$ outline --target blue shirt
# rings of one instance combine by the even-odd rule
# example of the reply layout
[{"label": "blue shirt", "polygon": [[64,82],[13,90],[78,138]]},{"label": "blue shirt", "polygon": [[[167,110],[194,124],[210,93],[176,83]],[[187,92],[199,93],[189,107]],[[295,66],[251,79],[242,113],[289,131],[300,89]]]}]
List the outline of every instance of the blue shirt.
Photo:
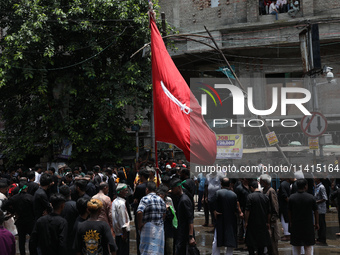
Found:
[{"label": "blue shirt", "polygon": [[205,186],[206,178],[203,174],[204,173],[199,173],[197,177],[199,180],[199,188],[198,186],[199,191],[204,191]]},{"label": "blue shirt", "polygon": [[158,224],[163,224],[163,216],[166,212],[166,207],[165,203],[162,199],[162,198],[158,196],[153,192],[152,192],[142,198],[137,209],[137,213],[139,211],[143,212],[143,222],[151,222],[157,225]]}]

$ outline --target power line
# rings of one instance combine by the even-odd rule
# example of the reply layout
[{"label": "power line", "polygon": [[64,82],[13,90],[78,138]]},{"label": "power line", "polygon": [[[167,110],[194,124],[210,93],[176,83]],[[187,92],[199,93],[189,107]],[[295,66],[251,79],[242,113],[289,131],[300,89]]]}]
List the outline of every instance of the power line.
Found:
[{"label": "power line", "polygon": [[[84,63],[94,58],[99,55],[107,49],[117,41],[113,41],[107,46],[99,52],[92,56],[80,62],[70,65],[62,67],[46,69],[38,69],[30,68],[18,67],[14,67],[14,68],[26,70],[39,71],[53,71],[67,69]],[[125,27],[121,34],[120,34],[116,37],[120,37],[125,31],[126,27]]]}]

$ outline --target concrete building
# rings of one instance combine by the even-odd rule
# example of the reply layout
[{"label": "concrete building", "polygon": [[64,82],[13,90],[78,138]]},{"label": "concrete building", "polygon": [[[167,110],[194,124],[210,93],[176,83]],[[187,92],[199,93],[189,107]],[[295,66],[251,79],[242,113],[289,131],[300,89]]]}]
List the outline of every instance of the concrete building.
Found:
[{"label": "concrete building", "polygon": [[[340,70],[340,1],[334,0],[299,0],[299,13],[293,18],[287,13],[279,13],[277,22],[274,15],[260,15],[258,0],[160,0],[161,12],[164,12],[167,22],[178,30],[180,34],[192,34],[208,36],[204,26],[209,30],[245,87],[253,87],[254,106],[258,109],[270,109],[272,102],[272,87],[300,87],[309,90],[313,97],[304,105],[308,111],[319,111],[327,118],[328,124],[326,132],[332,134],[334,144],[340,144],[340,82],[339,78]],[[173,40],[177,49],[171,51],[174,62],[189,84],[191,78],[205,78],[226,77],[222,72],[217,70],[227,65],[220,54],[202,43],[213,45],[210,39],[195,37],[182,37]],[[316,97],[313,91],[313,79],[304,71],[300,45],[299,34],[311,24],[318,24],[319,29],[321,64],[333,67],[334,78],[338,78],[338,84],[328,84],[324,74],[316,74]],[[298,141],[307,146],[307,138],[300,129],[300,121],[304,115],[300,110],[293,106],[287,106],[287,116],[281,116],[280,107],[273,113],[265,118],[282,120],[287,119],[293,119],[297,121],[298,125],[292,128],[284,128],[277,124],[269,128],[276,132],[281,145],[286,145],[293,141]],[[263,136],[265,129],[242,127],[227,127],[223,132],[244,134],[244,147],[264,146]],[[232,98],[228,99],[230,91],[220,95],[225,101],[226,107],[232,110]],[[255,118],[247,110],[244,116],[246,120]],[[227,118],[240,119],[229,111]]]}]

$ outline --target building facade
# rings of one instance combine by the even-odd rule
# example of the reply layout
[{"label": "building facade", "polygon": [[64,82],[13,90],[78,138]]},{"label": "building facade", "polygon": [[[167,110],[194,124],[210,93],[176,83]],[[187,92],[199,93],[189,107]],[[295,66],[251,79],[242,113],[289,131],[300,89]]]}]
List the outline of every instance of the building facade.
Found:
[{"label": "building facade", "polygon": [[[278,14],[278,21],[274,15],[262,13],[259,1],[249,0],[160,0],[161,11],[165,13],[166,21],[178,30],[180,34],[193,34],[203,36],[209,36],[205,28],[209,30],[226,57],[235,71],[245,89],[253,87],[253,100],[255,108],[264,110],[271,108],[273,97],[273,87],[278,88],[279,92],[283,88],[305,88],[311,92],[311,99],[303,105],[309,112],[316,111],[320,112],[327,118],[328,124],[326,133],[332,134],[334,144],[340,144],[339,136],[340,132],[340,101],[339,96],[340,84],[332,83],[327,83],[325,74],[319,73],[312,75],[304,69],[302,60],[299,34],[305,30],[312,24],[317,24],[319,31],[321,65],[332,66],[335,78],[340,76],[340,32],[339,28],[340,20],[340,2],[333,0],[320,1],[316,0],[298,0],[299,11],[294,18],[286,12]],[[226,77],[220,70],[227,65],[218,52],[207,46],[214,46],[210,38],[192,37],[185,36],[174,40],[177,49],[171,51],[171,55],[181,73],[190,85],[190,78],[207,78]],[[269,128],[277,133],[281,145],[287,145],[293,141],[298,141],[306,146],[307,138],[300,129],[300,122],[304,114],[294,105],[287,106],[286,117],[282,115],[279,98],[278,107],[272,114],[263,117],[280,120]],[[244,147],[264,146],[263,134],[267,131],[240,125],[227,128],[223,132],[244,134]],[[239,119],[240,117],[232,114],[233,106],[229,91],[221,95],[230,111],[226,114],[226,118]],[[290,128],[281,127],[280,121],[287,118],[296,120],[297,126]],[[248,120],[258,118],[246,110],[243,118]],[[298,99],[302,96],[290,94],[287,98]]]}]

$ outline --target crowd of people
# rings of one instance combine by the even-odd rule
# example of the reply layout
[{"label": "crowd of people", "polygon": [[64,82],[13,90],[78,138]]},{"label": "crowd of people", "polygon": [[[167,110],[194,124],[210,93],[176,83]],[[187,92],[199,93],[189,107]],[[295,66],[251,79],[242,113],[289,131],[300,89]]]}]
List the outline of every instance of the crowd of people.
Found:
[{"label": "crowd of people", "polygon": [[298,0],[259,0],[259,14],[262,15],[270,14],[272,15],[276,15],[276,20],[278,20],[278,14],[281,13],[288,13],[291,17],[295,17],[296,16],[300,9],[300,4]]},{"label": "crowd of people", "polygon": [[[52,167],[46,170],[40,165],[36,165],[34,170],[19,168],[15,171],[2,172],[0,182],[0,254],[9,255],[16,254],[16,235],[18,240],[19,253],[25,255],[27,246],[30,254],[121,254],[128,255],[130,251],[130,233],[132,226],[136,228],[136,249],[138,254],[161,254],[172,255],[197,254],[194,224],[194,211],[205,210],[205,222],[202,226],[212,226],[214,235],[212,246],[213,255],[220,254],[220,247],[227,247],[227,254],[233,254],[233,250],[241,243],[245,243],[250,254],[278,254],[278,240],[291,241],[293,254],[313,254],[313,244],[326,245],[326,222],[325,217],[328,207],[326,202],[330,199],[340,202],[340,191],[335,180],[333,187],[331,180],[318,178],[301,173],[293,178],[283,178],[278,189],[272,187],[271,177],[266,173],[254,178],[232,178],[222,172],[200,173],[195,176],[190,171],[190,165],[182,160],[167,159],[160,158],[157,168],[153,159],[138,160],[134,167],[101,167],[96,165],[89,171],[84,171],[79,166],[72,170],[64,164],[59,165],[57,171]],[[285,234],[280,238],[280,222]],[[196,209],[195,194],[198,200]]]}]

